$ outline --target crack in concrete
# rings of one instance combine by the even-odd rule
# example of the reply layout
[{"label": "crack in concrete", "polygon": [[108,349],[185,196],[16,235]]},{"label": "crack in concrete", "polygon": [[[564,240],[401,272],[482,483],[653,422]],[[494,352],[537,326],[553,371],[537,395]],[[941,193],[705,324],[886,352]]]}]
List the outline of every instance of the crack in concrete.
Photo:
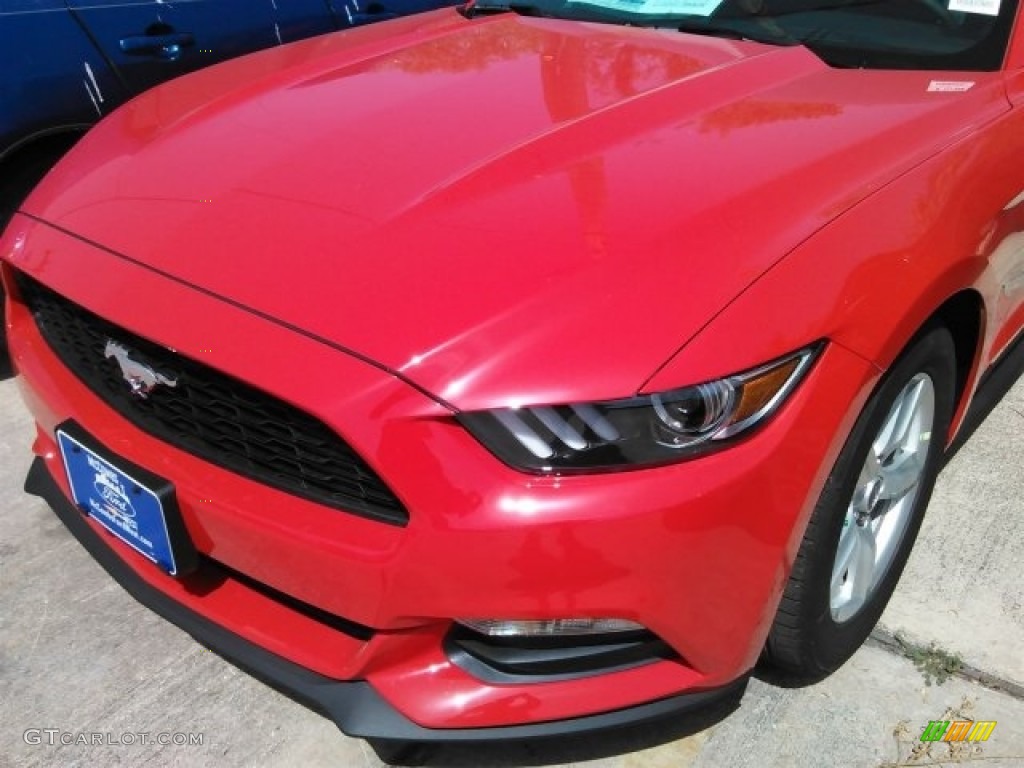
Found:
[{"label": "crack in concrete", "polygon": [[[961,661],[957,670],[949,672],[951,677],[956,677],[976,683],[987,689],[1004,694],[1018,700],[1024,701],[1024,686],[1015,682],[983,670]],[[884,629],[876,627],[872,632],[868,639],[869,644],[890,652],[902,658],[909,658],[906,652],[905,642],[901,642],[896,636]]]}]

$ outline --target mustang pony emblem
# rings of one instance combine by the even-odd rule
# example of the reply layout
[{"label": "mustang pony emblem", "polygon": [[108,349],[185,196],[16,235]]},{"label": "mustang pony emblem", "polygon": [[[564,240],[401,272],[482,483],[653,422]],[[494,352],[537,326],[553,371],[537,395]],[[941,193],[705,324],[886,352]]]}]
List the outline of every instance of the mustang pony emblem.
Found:
[{"label": "mustang pony emblem", "polygon": [[144,400],[159,385],[173,387],[177,386],[177,378],[170,378],[160,373],[151,367],[131,358],[129,349],[114,340],[108,339],[105,346],[104,355],[107,359],[114,358],[121,369],[123,377],[130,387],[132,395]]}]

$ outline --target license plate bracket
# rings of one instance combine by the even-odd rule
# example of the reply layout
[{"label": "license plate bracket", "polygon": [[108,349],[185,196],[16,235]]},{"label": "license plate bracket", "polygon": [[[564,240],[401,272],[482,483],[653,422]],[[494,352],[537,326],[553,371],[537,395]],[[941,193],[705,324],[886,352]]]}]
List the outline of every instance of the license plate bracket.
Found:
[{"label": "license plate bracket", "polygon": [[179,577],[195,569],[198,557],[183,522],[173,486],[169,481],[110,452],[73,421],[59,424],[55,431],[75,505],[85,514],[92,518],[110,533],[171,575]]}]

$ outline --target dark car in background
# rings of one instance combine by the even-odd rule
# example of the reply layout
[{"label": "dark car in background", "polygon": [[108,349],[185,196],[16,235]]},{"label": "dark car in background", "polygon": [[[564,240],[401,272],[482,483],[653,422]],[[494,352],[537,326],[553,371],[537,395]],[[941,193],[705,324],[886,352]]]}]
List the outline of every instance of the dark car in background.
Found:
[{"label": "dark car in background", "polygon": [[[441,0],[173,0],[0,0],[0,231],[19,202],[59,156],[93,123],[133,96],[158,83],[211,64],[261,49],[356,25],[447,5]],[[0,353],[5,347],[4,334],[0,332]]]},{"label": "dark car in background", "polygon": [[[253,51],[368,22],[444,6],[443,0],[210,0],[3,0],[0,5],[0,170],[23,151],[54,133],[78,133],[133,95],[180,74]],[[6,191],[6,172],[0,171]]]}]

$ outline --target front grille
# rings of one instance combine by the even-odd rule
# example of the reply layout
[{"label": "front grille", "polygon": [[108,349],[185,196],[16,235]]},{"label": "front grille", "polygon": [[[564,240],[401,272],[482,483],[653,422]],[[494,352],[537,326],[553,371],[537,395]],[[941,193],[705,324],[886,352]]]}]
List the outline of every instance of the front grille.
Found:
[{"label": "front grille", "polygon": [[[155,437],[210,462],[267,485],[339,509],[390,524],[405,525],[409,516],[401,502],[359,455],[329,427],[316,418],[249,385],[132,334],[65,299],[21,273],[17,277],[18,290],[35,319],[41,333],[58,357],[85,385],[130,422]],[[110,340],[130,350],[131,359],[146,365],[175,386],[156,386],[145,398],[133,395],[117,361],[104,355]]]}]

